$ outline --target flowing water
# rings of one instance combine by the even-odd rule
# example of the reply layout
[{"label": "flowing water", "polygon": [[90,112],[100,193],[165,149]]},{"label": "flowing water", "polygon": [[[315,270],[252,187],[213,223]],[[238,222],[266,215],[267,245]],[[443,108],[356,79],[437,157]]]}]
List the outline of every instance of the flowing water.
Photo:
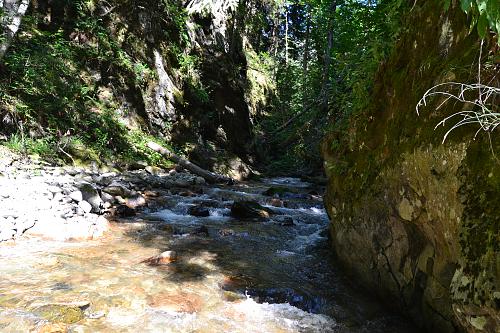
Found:
[{"label": "flowing water", "polygon": [[[164,196],[161,210],[146,211],[143,215],[113,223],[112,232],[99,240],[67,243],[32,239],[0,247],[0,332],[264,332],[415,332],[414,328],[402,318],[387,312],[365,292],[358,291],[340,272],[331,256],[327,238],[328,221],[320,197],[311,191],[308,184],[294,179],[283,178],[219,188],[205,188],[202,194],[192,197]],[[273,185],[284,185],[295,190],[286,196],[287,208],[270,207],[275,213],[269,219],[241,220],[231,218],[229,208],[234,199],[255,200],[267,206],[272,198],[260,194]],[[141,261],[168,250],[177,252],[177,261],[164,265],[149,265]],[[210,208],[210,217],[194,217],[187,214],[189,207],[200,203]]]}]

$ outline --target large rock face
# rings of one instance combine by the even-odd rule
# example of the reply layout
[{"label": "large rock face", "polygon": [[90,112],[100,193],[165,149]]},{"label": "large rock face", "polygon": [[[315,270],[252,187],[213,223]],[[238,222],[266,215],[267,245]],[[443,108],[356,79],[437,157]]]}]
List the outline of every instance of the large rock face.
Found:
[{"label": "large rock face", "polygon": [[[477,81],[477,60],[481,44],[475,35],[468,35],[466,19],[456,4],[445,13],[439,0],[415,4],[392,56],[379,70],[370,106],[363,112],[352,117],[346,135],[332,132],[325,140],[322,149],[329,181],[325,204],[331,220],[331,232],[334,248],[341,262],[368,288],[409,314],[420,324],[432,332],[498,332],[500,325],[500,249],[500,215],[498,201],[500,193],[500,167],[495,155],[500,151],[498,130],[491,134],[491,145],[487,134],[481,134],[473,140],[477,127],[465,127],[451,133],[445,144],[440,144],[444,134],[451,125],[433,130],[437,122],[454,112],[461,111],[464,106],[456,103],[446,103],[438,108],[443,100],[435,99],[418,117],[414,108],[425,91],[437,83],[451,81],[473,83]],[[485,43],[483,56],[491,49]],[[486,68],[483,79],[490,75]]]}]

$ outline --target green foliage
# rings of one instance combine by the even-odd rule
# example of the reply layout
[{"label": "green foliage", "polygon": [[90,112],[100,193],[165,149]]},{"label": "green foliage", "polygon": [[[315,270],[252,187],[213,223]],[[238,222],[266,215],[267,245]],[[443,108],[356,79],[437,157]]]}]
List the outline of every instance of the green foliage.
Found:
[{"label": "green foliage", "polygon": [[[6,144],[12,148],[28,154],[36,154],[48,159],[69,162],[95,160],[101,162],[113,160],[144,160],[153,165],[166,163],[158,154],[150,151],[145,145],[146,140],[155,140],[138,127],[131,131],[125,124],[122,118],[127,116],[127,110],[120,109],[120,101],[114,96],[124,94],[126,90],[134,87],[143,88],[154,73],[145,59],[131,56],[109,31],[102,17],[92,14],[93,6],[80,0],[65,5],[76,6],[78,15],[71,24],[72,36],[78,37],[69,39],[68,26],[55,30],[42,30],[37,14],[23,18],[22,31],[4,59],[0,81],[0,118],[9,122],[0,123],[0,132],[8,134],[9,139]],[[111,85],[103,86],[100,79],[102,72],[113,74],[106,80],[111,80]],[[166,2],[170,11],[181,12],[170,2]],[[167,142],[159,142],[167,147]]]},{"label": "green foliage", "polygon": [[[460,0],[462,10],[472,17],[471,31],[476,25],[479,36],[483,39],[487,37],[490,29],[498,35],[500,32],[500,0]],[[446,2],[446,7],[449,7],[449,1]]]}]

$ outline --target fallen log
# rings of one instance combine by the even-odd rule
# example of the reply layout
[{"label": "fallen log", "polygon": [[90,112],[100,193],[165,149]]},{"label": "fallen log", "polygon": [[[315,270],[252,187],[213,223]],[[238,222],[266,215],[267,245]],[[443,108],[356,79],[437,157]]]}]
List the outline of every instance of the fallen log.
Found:
[{"label": "fallen log", "polygon": [[159,153],[168,159],[172,160],[180,166],[201,177],[205,179],[209,183],[223,183],[230,184],[234,183],[234,179],[204,169],[193,163],[177,155],[168,149],[163,147],[156,143],[150,141],[147,145],[149,148]]}]

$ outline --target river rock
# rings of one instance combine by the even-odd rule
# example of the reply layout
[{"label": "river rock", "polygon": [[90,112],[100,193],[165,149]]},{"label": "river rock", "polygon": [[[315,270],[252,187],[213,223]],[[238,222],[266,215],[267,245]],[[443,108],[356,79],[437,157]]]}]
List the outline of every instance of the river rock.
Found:
[{"label": "river rock", "polygon": [[134,209],[136,209],[145,206],[147,203],[145,198],[141,195],[135,195],[131,197],[126,199],[126,205],[131,208]]},{"label": "river rock", "polygon": [[157,265],[168,264],[173,262],[177,260],[177,253],[174,251],[164,251],[158,255],[154,256],[151,257],[142,261],[141,262],[141,263],[145,263],[149,265]]},{"label": "river rock", "polygon": [[235,201],[231,207],[231,216],[237,218],[260,218],[258,217],[268,218],[270,215],[270,210],[264,207],[257,202],[248,200],[242,201]]},{"label": "river rock", "polygon": [[174,294],[166,292],[161,292],[156,294],[149,296],[147,300],[149,306],[154,308],[158,308],[169,311],[176,312],[193,313],[197,312],[201,310],[202,300],[199,296],[193,293],[186,293]]},{"label": "river rock", "polygon": [[78,322],[84,318],[84,314],[81,308],[77,307],[54,304],[48,304],[50,305],[45,305],[35,308],[33,312],[44,319],[52,322],[59,323],[72,324]]},{"label": "river rock", "polygon": [[116,207],[115,214],[116,216],[123,217],[131,217],[136,215],[136,210],[123,204]]},{"label": "river rock", "polygon": [[84,201],[88,202],[91,206],[91,211],[96,213],[100,213],[102,211],[103,205],[103,201],[100,196],[96,188],[90,184],[88,183],[81,183],[83,184],[79,185],[79,189],[82,194],[83,198]]},{"label": "river rock", "polygon": [[205,226],[200,226],[196,228],[189,234],[193,235],[200,236],[209,236],[209,231],[207,227]]},{"label": "river rock", "polygon": [[294,225],[294,221],[292,217],[290,216],[277,216],[273,218],[276,222],[283,226],[292,226]]},{"label": "river rock", "polygon": [[210,214],[210,212],[208,208],[202,205],[198,205],[190,207],[189,206],[188,213],[190,215],[198,217],[208,217]]},{"label": "river rock", "polygon": [[82,209],[84,213],[90,213],[92,210],[92,206],[89,202],[82,200],[84,201],[79,202],[78,206]]},{"label": "river rock", "polygon": [[120,184],[114,183],[112,183],[112,184],[104,188],[102,191],[114,196],[128,197],[129,196],[131,192],[127,188]]},{"label": "river rock", "polygon": [[294,193],[295,191],[288,188],[282,187],[270,187],[270,188],[263,192],[262,194],[266,196],[277,197],[284,197],[285,195]]},{"label": "river rock", "polygon": [[77,190],[79,191],[74,191],[69,194],[69,196],[73,201],[78,202],[82,201],[83,200],[83,196],[81,191]]},{"label": "river rock", "polygon": [[111,203],[115,201],[115,197],[110,194],[103,191],[101,191],[101,196],[100,194],[101,200],[105,203]]}]

